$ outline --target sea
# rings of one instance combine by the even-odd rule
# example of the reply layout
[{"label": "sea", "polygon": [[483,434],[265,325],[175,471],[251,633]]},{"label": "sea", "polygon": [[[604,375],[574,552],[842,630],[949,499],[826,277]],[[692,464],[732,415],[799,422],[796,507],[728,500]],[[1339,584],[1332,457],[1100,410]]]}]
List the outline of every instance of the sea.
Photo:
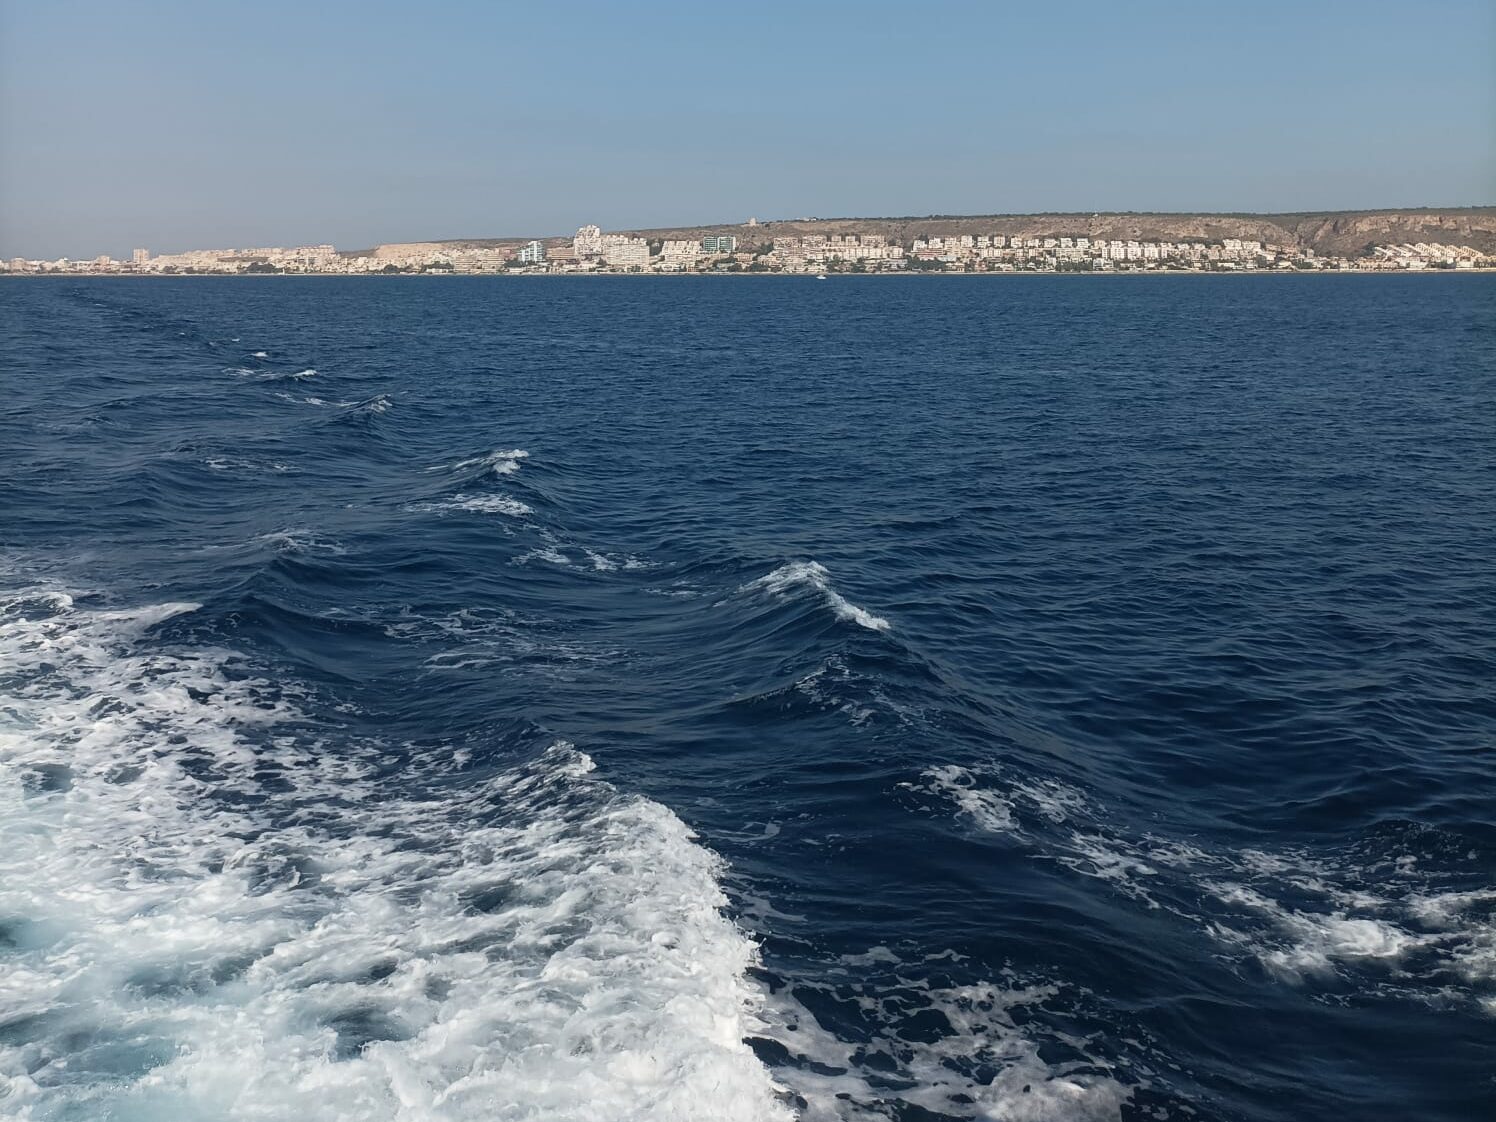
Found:
[{"label": "sea", "polygon": [[1484,1120],[1496,1117],[1496,276],[320,278],[13,279],[0,296],[0,1117],[26,1122],[760,1122]]}]

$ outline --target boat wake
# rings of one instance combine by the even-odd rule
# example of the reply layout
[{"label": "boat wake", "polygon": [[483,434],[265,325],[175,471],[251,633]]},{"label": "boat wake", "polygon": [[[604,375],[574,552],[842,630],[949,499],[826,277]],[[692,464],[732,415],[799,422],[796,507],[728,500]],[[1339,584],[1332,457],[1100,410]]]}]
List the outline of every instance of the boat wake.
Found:
[{"label": "boat wake", "polygon": [[761,998],[744,974],[756,961],[756,946],[723,915],[718,860],[666,806],[616,791],[576,747],[557,741],[526,764],[481,767],[466,750],[398,758],[373,743],[349,748],[297,707],[308,702],[229,651],[164,643],[159,632],[191,617],[196,604],[163,604],[123,611],[88,606],[54,590],[30,590],[0,600],[0,658],[6,684],[0,745],[0,930],[7,955],[0,1030],[0,1107],[13,1119],[396,1118],[699,1119],[759,1122],[790,1117],[765,1067],[743,1041],[759,1028]]}]

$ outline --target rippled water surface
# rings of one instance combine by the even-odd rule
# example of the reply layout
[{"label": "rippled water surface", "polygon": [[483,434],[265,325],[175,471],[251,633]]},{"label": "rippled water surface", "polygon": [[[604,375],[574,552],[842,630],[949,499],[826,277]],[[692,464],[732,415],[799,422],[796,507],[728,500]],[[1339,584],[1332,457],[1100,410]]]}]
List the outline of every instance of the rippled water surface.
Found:
[{"label": "rippled water surface", "polygon": [[597,1120],[1478,1119],[1496,1116],[1496,292],[1489,276],[1427,277],[424,279],[21,280],[0,287],[0,1116],[29,1120]]}]

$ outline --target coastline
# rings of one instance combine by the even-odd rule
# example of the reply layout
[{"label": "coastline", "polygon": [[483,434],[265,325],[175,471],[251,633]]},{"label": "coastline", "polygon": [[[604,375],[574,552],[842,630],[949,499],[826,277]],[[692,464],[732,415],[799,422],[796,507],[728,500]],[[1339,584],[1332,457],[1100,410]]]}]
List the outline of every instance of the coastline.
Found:
[{"label": "coastline", "polygon": [[[380,273],[362,272],[204,273],[145,273],[0,272],[0,280],[121,280],[136,281],[217,279],[276,280],[291,278],[337,278],[366,280],[413,279],[511,280],[524,279],[646,279],[678,280],[699,279],[821,279],[817,274],[805,272],[763,271],[742,271],[622,272],[499,272],[483,273],[427,272]],[[1367,276],[1418,277],[1496,274],[1496,266],[1459,269],[1367,269],[1303,270],[1271,269],[1207,270],[1169,269],[1135,270],[1026,270],[998,271],[890,270],[871,272],[831,272],[824,279],[880,279],[1023,278],[1046,277],[1085,278],[1211,277],[1273,276],[1282,277]]]}]

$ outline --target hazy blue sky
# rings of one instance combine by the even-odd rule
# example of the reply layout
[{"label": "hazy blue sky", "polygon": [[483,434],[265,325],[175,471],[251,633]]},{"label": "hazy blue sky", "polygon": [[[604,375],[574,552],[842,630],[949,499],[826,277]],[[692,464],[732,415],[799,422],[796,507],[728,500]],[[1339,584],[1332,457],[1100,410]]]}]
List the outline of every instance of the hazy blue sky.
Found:
[{"label": "hazy blue sky", "polygon": [[568,232],[586,220],[617,227],[769,217],[1081,210],[1273,210],[1496,203],[1496,4],[1491,0],[1300,2],[792,2],[297,2],[0,0],[0,255],[42,256],[330,241],[346,249],[392,240]]}]

